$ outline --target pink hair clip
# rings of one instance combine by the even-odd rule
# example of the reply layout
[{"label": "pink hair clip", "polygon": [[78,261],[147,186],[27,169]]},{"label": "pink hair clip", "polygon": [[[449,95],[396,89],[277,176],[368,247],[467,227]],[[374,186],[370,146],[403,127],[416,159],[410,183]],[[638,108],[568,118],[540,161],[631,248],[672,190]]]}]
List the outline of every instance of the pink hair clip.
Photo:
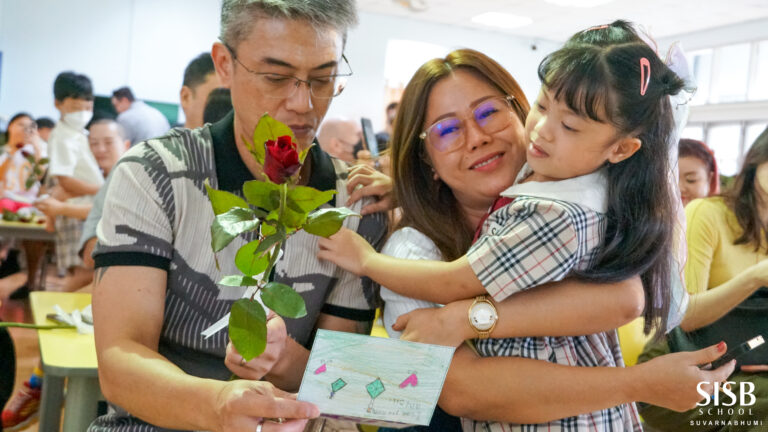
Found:
[{"label": "pink hair clip", "polygon": [[604,29],[610,27],[610,24],[606,24],[602,25],[594,26],[586,30],[586,32],[592,31],[595,30]]},{"label": "pink hair clip", "polygon": [[640,90],[640,95],[644,96],[647,90],[649,83],[651,75],[651,70],[649,60],[645,57],[640,58],[641,75]]}]

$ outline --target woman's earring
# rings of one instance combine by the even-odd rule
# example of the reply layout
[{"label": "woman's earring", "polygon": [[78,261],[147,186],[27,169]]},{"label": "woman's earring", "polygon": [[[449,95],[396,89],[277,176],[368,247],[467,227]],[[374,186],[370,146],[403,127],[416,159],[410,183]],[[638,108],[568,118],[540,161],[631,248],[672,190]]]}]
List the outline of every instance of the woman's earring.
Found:
[{"label": "woman's earring", "polygon": [[435,181],[439,181],[440,179],[439,175],[437,173],[434,168],[432,168],[433,176],[433,180]]}]

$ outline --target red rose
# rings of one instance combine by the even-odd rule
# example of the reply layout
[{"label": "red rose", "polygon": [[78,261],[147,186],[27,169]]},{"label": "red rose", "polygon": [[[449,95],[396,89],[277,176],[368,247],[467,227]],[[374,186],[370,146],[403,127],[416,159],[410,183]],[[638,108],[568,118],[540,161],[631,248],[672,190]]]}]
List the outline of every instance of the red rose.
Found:
[{"label": "red rose", "polygon": [[266,151],[264,167],[264,172],[273,183],[280,184],[285,183],[286,180],[298,171],[301,166],[299,159],[299,154],[295,143],[293,143],[290,136],[280,136],[277,141],[269,140],[266,143]]}]

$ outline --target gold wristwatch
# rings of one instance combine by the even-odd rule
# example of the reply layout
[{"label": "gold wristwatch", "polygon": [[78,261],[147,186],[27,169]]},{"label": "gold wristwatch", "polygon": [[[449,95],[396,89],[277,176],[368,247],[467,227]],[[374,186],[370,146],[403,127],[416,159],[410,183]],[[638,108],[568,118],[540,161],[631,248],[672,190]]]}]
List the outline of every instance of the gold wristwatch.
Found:
[{"label": "gold wristwatch", "polygon": [[476,331],[478,339],[485,339],[489,338],[498,321],[498,314],[495,306],[487,294],[476,297],[469,308],[468,313],[469,324]]}]

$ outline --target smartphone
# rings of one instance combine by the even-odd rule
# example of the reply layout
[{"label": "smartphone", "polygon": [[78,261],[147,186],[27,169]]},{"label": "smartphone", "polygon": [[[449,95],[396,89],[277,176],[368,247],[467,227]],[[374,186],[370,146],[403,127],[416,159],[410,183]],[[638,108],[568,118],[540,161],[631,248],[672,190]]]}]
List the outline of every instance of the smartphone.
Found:
[{"label": "smartphone", "polygon": [[711,363],[711,369],[716,369],[734,359],[736,359],[764,344],[765,341],[762,335],[759,335],[741,344],[735,348],[729,351],[724,355]]},{"label": "smartphone", "polygon": [[363,137],[363,142],[364,148],[370,152],[372,158],[377,158],[379,154],[378,144],[373,128],[371,120],[363,117],[361,120],[362,133]]}]

